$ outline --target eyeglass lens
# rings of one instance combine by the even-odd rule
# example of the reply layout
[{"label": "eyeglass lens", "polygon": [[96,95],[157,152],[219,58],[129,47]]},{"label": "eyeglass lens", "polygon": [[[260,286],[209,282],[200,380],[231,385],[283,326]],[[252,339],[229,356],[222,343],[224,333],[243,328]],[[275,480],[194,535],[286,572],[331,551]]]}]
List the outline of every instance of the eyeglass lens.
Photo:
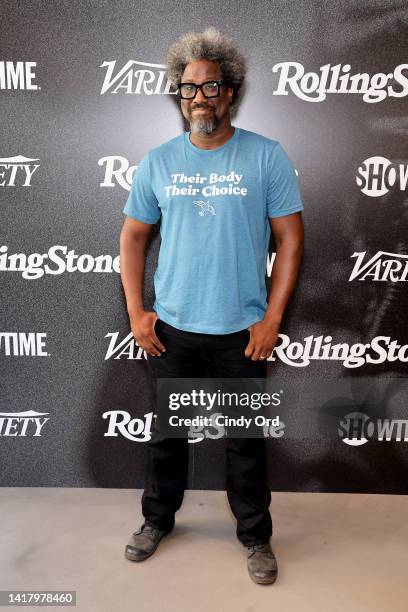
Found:
[{"label": "eyeglass lens", "polygon": [[[219,95],[219,87],[218,83],[214,82],[207,82],[203,83],[201,87],[205,97],[214,97]],[[194,84],[184,84],[180,87],[181,95],[185,98],[194,98],[196,94],[197,90],[197,86]]]}]

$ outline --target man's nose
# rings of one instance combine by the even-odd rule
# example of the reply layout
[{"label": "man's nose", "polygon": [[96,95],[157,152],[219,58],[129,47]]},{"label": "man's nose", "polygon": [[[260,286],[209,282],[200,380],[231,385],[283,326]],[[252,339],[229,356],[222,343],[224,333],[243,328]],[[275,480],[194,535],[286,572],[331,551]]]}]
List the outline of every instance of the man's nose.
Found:
[{"label": "man's nose", "polygon": [[195,100],[196,104],[198,102],[202,102],[202,101],[206,102],[207,99],[206,98],[203,93],[201,89],[198,88],[197,91],[194,102]]}]

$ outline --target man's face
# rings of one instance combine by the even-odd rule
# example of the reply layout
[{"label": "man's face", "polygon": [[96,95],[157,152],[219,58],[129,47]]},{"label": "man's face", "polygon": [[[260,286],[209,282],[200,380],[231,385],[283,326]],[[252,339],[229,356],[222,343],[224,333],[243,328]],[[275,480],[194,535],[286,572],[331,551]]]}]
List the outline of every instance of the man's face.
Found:
[{"label": "man's face", "polygon": [[[220,86],[220,95],[217,97],[206,98],[199,88],[194,99],[181,99],[181,109],[184,116],[189,123],[191,132],[201,134],[211,134],[224,121],[230,124],[230,119],[229,108],[232,101],[233,93],[232,87]],[[220,67],[218,63],[206,60],[197,60],[186,65],[180,82],[189,83],[201,84],[207,81],[223,79]]]}]

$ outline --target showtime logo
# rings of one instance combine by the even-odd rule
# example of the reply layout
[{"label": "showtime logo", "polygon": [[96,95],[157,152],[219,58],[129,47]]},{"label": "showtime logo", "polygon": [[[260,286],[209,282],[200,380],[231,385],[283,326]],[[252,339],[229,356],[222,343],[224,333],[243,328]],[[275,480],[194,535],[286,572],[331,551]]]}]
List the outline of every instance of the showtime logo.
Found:
[{"label": "showtime logo", "polygon": [[[280,343],[276,345],[268,360],[273,362],[277,358],[285,364],[295,367],[306,367],[314,360],[324,360],[341,361],[343,366],[347,368],[358,368],[367,363],[375,364],[398,361],[408,363],[408,344],[402,345],[387,336],[377,336],[369,343],[357,343],[353,344],[343,343],[332,343],[332,337],[321,335],[317,337],[311,336],[304,338],[303,342],[291,342],[289,337],[285,334],[279,334]],[[138,360],[146,359],[146,353],[136,342],[131,332],[124,338],[118,342],[119,332],[109,333],[104,338],[111,338],[104,360],[122,358]]]},{"label": "showtime logo", "polygon": [[103,62],[100,67],[106,69],[105,77],[101,90],[101,95],[108,93],[116,94],[120,91],[126,94],[143,94],[147,95],[170,94],[177,94],[177,89],[171,90],[171,84],[165,76],[165,65],[142,62],[134,60],[130,60],[123,66],[115,72],[116,64],[116,60]]},{"label": "showtime logo", "polygon": [[26,356],[36,356],[38,357],[49,356],[45,348],[47,333],[43,333],[7,332],[0,332],[0,354],[7,356],[17,357]]},{"label": "showtime logo", "polygon": [[399,254],[380,251],[363,263],[367,251],[363,252],[355,253],[350,258],[356,258],[355,264],[350,276],[349,281],[357,280],[364,281],[368,278],[373,281],[402,282],[407,281],[408,275],[408,254]]},{"label": "showtime logo", "polygon": [[356,183],[360,188],[361,192],[370,197],[377,197],[385,195],[393,188],[399,189],[401,191],[405,191],[408,179],[408,165],[400,163],[398,164],[392,162],[386,158],[379,156],[374,156],[365,160],[358,169],[356,179]]},{"label": "showtime logo", "polygon": [[57,245],[50,247],[46,253],[32,253],[28,255],[22,253],[8,254],[8,246],[4,245],[0,247],[0,272],[16,272],[21,273],[22,278],[29,280],[35,280],[40,278],[45,275],[60,275],[64,273],[72,273],[76,272],[83,273],[110,273],[115,272],[120,273],[120,254],[113,258],[111,255],[101,255],[95,257],[89,254],[76,254],[74,249],[68,251],[68,247],[63,245]]},{"label": "showtime logo", "polygon": [[0,437],[27,437],[27,435],[31,437],[37,437],[41,436],[41,431],[44,425],[50,419],[41,417],[50,413],[41,413],[30,410],[23,412],[16,413],[10,412],[0,412]]},{"label": "showtime logo", "polygon": [[[272,67],[272,72],[279,72],[279,80],[278,85],[272,95],[288,95],[289,90],[302,100],[310,102],[323,102],[326,98],[326,94],[362,94],[363,101],[367,103],[377,103],[388,97],[402,98],[408,95],[408,77],[402,73],[408,69],[408,64],[399,64],[392,73],[376,73],[370,77],[369,73],[362,73],[350,74],[351,64],[337,64],[333,66],[327,64],[321,67],[319,73],[311,72],[306,73],[303,65],[298,62],[281,62]],[[388,82],[393,80],[402,87],[396,91]]]},{"label": "showtime logo", "polygon": [[370,439],[374,439],[378,441],[387,441],[408,442],[408,420],[402,419],[379,419],[373,420],[364,413],[358,412],[354,412],[346,415],[340,422],[338,433],[344,443],[353,446],[360,446],[366,443]]},{"label": "showtime logo", "polygon": [[16,186],[31,187],[31,179],[35,171],[39,168],[40,164],[34,164],[30,162],[38,162],[40,159],[29,158],[19,155],[14,157],[4,158],[0,158],[0,186],[12,187]]},{"label": "showtime logo", "polygon": [[15,62],[11,61],[0,61],[0,90],[38,90],[42,89],[33,81],[36,79],[34,69],[38,66],[36,62],[28,62],[19,61]]}]

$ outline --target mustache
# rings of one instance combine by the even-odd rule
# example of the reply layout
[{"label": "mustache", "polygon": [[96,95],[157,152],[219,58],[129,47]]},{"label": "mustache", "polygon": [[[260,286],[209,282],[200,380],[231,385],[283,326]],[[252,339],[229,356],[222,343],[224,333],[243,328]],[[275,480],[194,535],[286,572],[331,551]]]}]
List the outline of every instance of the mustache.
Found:
[{"label": "mustache", "polygon": [[208,109],[213,110],[213,108],[214,107],[201,104],[198,104],[191,108],[191,112],[196,109]]}]

